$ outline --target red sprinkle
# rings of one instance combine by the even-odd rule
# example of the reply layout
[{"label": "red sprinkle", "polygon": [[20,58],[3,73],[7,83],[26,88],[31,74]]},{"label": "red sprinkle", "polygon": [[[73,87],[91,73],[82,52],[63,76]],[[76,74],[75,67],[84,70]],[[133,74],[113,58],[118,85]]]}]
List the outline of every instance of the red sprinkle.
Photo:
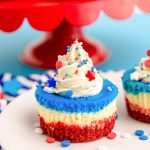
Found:
[{"label": "red sprinkle", "polygon": [[116,138],[116,133],[112,132],[110,132],[107,136],[108,139],[112,139]]},{"label": "red sprinkle", "polygon": [[86,73],[86,77],[90,80],[88,81],[91,81],[95,79],[95,73],[91,71],[89,71]]},{"label": "red sprinkle", "polygon": [[63,66],[62,61],[57,60],[59,61],[56,62],[56,69],[59,69]]},{"label": "red sprinkle", "polygon": [[4,93],[0,92],[0,99],[3,99],[4,97]]},{"label": "red sprinkle", "polygon": [[76,69],[75,74],[78,74],[78,70],[77,71]]},{"label": "red sprinkle", "polygon": [[47,143],[54,143],[55,141],[55,139],[51,137],[48,137],[46,140]]},{"label": "red sprinkle", "polygon": [[150,49],[148,50],[147,51],[147,56],[149,56],[150,58]]},{"label": "red sprinkle", "polygon": [[146,60],[145,62],[145,66],[148,68],[150,68],[150,60]]}]

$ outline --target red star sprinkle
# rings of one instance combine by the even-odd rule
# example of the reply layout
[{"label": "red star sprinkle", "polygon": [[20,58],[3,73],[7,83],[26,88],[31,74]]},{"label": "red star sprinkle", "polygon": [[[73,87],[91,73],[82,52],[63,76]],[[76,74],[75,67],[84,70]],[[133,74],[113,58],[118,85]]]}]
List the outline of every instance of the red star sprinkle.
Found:
[{"label": "red star sprinkle", "polygon": [[91,71],[89,71],[86,73],[86,77],[90,80],[88,81],[91,81],[95,79],[95,73]]},{"label": "red star sprinkle", "polygon": [[144,62],[146,67],[149,68],[150,68],[150,60],[147,60]]},{"label": "red star sprinkle", "polygon": [[59,69],[63,66],[62,61],[57,60],[59,61],[56,62],[56,69]]},{"label": "red star sprinkle", "polygon": [[147,51],[147,56],[149,56],[150,58],[150,49],[148,50]]}]

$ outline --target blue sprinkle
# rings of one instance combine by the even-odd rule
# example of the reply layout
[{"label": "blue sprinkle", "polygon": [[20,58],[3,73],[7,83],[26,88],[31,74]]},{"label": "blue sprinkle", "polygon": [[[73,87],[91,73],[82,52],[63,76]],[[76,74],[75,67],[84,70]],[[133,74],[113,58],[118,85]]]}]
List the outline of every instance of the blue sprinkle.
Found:
[{"label": "blue sprinkle", "polygon": [[135,133],[136,136],[140,136],[144,134],[144,131],[142,130],[136,130]]},{"label": "blue sprinkle", "polygon": [[70,52],[70,46],[67,46],[67,52]]},{"label": "blue sprinkle", "polygon": [[13,79],[9,81],[5,81],[3,84],[3,92],[11,95],[12,96],[18,96],[18,89],[19,91],[22,87],[23,89],[23,84],[19,82],[15,77],[14,79]]},{"label": "blue sprinkle", "polygon": [[81,67],[81,64],[78,64],[78,67]]},{"label": "blue sprinkle", "polygon": [[95,68],[96,67],[92,66],[91,71],[94,72]]},{"label": "blue sprinkle", "polygon": [[76,50],[79,50],[79,47],[76,47]]},{"label": "blue sprinkle", "polygon": [[119,117],[117,113],[116,115],[116,119],[117,121]]},{"label": "blue sprinkle", "polygon": [[71,98],[73,94],[72,90],[70,90],[66,92],[65,97],[70,98]]},{"label": "blue sprinkle", "polygon": [[62,148],[63,147],[67,147],[71,145],[69,144],[71,144],[69,140],[63,140],[61,143]]},{"label": "blue sprinkle", "polygon": [[148,136],[144,135],[142,135],[138,137],[140,138],[138,139],[143,140],[148,140]]},{"label": "blue sprinkle", "polygon": [[71,62],[68,62],[68,65],[71,65]]},{"label": "blue sprinkle", "polygon": [[85,60],[84,59],[81,63],[82,65],[87,64],[87,61]]},{"label": "blue sprinkle", "polygon": [[66,73],[65,76],[68,77],[68,73]]},{"label": "blue sprinkle", "polygon": [[1,108],[0,110],[0,114],[2,112]]},{"label": "blue sprinkle", "polygon": [[55,73],[58,74],[58,70],[56,70]]},{"label": "blue sprinkle", "polygon": [[79,56],[81,56],[80,52],[78,55]]},{"label": "blue sprinkle", "polygon": [[48,81],[48,86],[51,87],[55,88],[56,86],[56,80],[54,78],[50,78]]}]

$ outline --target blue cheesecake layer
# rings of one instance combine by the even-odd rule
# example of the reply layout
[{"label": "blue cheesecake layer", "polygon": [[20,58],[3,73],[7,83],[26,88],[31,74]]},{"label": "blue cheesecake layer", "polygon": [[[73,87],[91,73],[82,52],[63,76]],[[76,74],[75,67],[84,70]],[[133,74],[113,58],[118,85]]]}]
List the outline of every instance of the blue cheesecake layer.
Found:
[{"label": "blue cheesecake layer", "polygon": [[[74,113],[74,112],[78,113],[82,113],[87,112],[85,113],[93,112],[97,112],[101,110],[114,100],[118,94],[118,90],[116,86],[109,81],[108,80],[104,80],[103,87],[102,91],[98,94],[94,96],[78,98],[68,98],[62,97],[56,94],[54,94],[48,93],[42,90],[44,89],[40,86],[37,87],[36,93],[35,95],[38,102],[41,105],[48,109],[52,109],[57,111]],[[111,89],[109,88],[107,87],[111,87]]]},{"label": "blue cheesecake layer", "polygon": [[136,70],[133,68],[125,72],[122,78],[123,86],[124,90],[129,93],[131,93],[135,95],[137,95],[141,93],[141,92],[145,92],[143,93],[148,92],[149,94],[150,90],[150,83],[145,83],[142,81],[138,81],[130,80],[130,77],[131,73],[132,73]]}]

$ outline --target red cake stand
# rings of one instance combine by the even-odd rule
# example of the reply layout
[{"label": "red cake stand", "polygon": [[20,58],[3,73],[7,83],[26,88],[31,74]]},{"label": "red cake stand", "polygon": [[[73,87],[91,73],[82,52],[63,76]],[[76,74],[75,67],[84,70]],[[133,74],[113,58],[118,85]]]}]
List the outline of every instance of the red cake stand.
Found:
[{"label": "red cake stand", "polygon": [[43,68],[54,68],[57,57],[57,55],[64,54],[67,45],[72,43],[73,40],[77,39],[84,43],[84,48],[87,50],[95,65],[97,65],[105,61],[108,57],[108,53],[104,47],[99,43],[94,42],[87,40],[83,34],[81,27],[91,24],[96,21],[99,16],[100,12],[103,11],[109,16],[114,19],[118,19],[120,20],[125,19],[129,17],[133,14],[135,5],[138,5],[143,11],[150,12],[150,1],[146,0],[27,0],[0,0],[0,30],[7,32],[11,32],[17,30],[21,25],[25,17],[31,26],[39,31],[43,31],[47,32],[44,39],[38,43],[36,43],[23,52],[21,59],[25,64],[36,67]]}]

